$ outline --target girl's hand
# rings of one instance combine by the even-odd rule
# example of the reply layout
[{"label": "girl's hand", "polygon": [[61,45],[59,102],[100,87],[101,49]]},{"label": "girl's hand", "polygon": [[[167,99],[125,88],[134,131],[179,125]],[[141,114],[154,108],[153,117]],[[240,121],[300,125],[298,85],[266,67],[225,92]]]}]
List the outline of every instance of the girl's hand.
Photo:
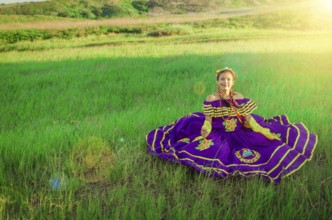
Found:
[{"label": "girl's hand", "polygon": [[201,136],[205,138],[209,135],[209,131],[205,128],[203,127],[201,130]]},{"label": "girl's hand", "polygon": [[206,120],[205,120],[203,125],[201,129],[201,136],[205,138],[208,136],[212,129],[211,121],[212,121],[211,117],[206,117]]}]

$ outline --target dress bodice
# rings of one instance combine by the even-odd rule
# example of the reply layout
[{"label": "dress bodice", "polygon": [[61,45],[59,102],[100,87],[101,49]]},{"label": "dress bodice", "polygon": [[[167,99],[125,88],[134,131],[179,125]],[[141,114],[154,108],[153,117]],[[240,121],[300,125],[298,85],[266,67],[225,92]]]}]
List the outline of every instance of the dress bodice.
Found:
[{"label": "dress bodice", "polygon": [[257,107],[255,103],[251,100],[247,98],[242,99],[238,99],[233,102],[230,100],[224,100],[204,101],[203,106],[203,113],[208,116],[212,116],[212,128],[223,128],[227,131],[234,131],[239,129],[243,126],[244,116],[251,114]]}]

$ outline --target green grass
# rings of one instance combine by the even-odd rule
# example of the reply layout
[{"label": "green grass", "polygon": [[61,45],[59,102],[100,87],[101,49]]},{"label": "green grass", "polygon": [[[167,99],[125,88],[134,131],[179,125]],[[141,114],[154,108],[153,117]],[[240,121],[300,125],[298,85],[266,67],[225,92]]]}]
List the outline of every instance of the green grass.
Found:
[{"label": "green grass", "polygon": [[53,16],[35,15],[33,16],[29,15],[0,15],[0,22],[1,24],[20,23],[42,22],[49,21],[62,21],[75,20],[73,19],[66,18]]},{"label": "green grass", "polygon": [[[256,39],[247,37],[242,41],[243,32],[229,32],[236,41],[208,41],[210,34],[205,33],[206,41],[198,41],[199,32],[190,42],[178,41],[175,45],[171,40],[159,39],[132,44],[128,43],[101,47],[73,47],[74,40],[67,42],[67,46],[39,51],[13,51],[0,54],[0,216],[4,219],[43,219],[47,218],[62,219],[68,218],[87,219],[242,219],[325,219],[331,218],[332,189],[331,138],[330,134],[332,93],[330,85],[332,78],[332,65],[330,61],[332,53],[331,34],[299,34],[294,37],[269,37],[266,31],[251,30],[259,34],[266,34],[264,38]],[[254,100],[259,106],[256,113],[266,117],[286,113],[292,122],[304,122],[310,131],[319,135],[319,142],[312,161],[276,186],[267,184],[259,178],[232,177],[225,180],[208,178],[187,167],[163,161],[147,153],[145,143],[145,135],[151,130],[159,126],[168,124],[188,113],[201,110],[201,105],[207,95],[215,91],[214,71],[228,65],[238,72],[239,78],[235,86],[237,91]],[[100,177],[95,169],[91,179],[83,179],[77,174],[72,158],[78,147],[91,150],[91,140],[93,146],[108,145],[113,163],[104,165],[101,169],[111,169],[108,176]],[[57,190],[51,189],[50,182],[53,177],[59,177],[64,185]],[[203,94],[196,94],[192,88],[199,82],[207,86]],[[90,163],[100,156],[94,151],[85,159]],[[35,48],[37,42],[31,42],[30,46]],[[51,40],[44,42],[52,44]]]},{"label": "green grass", "polygon": [[[215,1],[202,0],[198,1],[194,0],[179,1],[181,0],[146,0],[142,1],[132,0],[103,0],[99,1],[83,0],[79,1],[73,0],[48,0],[50,1],[38,2],[33,2],[21,4],[0,5],[0,14],[7,15],[40,15],[66,17],[77,18],[85,18],[92,19],[110,17],[125,17],[145,15],[149,12],[156,13],[155,9],[157,8],[157,14],[160,9],[164,12],[175,14],[181,14],[185,13],[206,11],[210,10],[214,10],[219,7],[226,8],[253,7],[258,6],[266,6],[278,4],[285,4],[286,0],[263,0],[255,1],[239,0],[235,1],[223,0],[213,0]],[[289,0],[286,2],[297,3],[303,1],[303,0]]]},{"label": "green grass", "polygon": [[[121,33],[119,34],[111,33],[107,35],[89,35],[85,37],[69,37],[69,39],[61,39],[53,38],[49,40],[20,41],[15,43],[0,43],[0,52],[17,51],[39,51],[53,49],[98,47],[103,46],[125,46],[142,44],[143,48],[147,43],[152,44],[182,44],[211,43],[233,41],[238,41],[241,45],[241,41],[250,40],[267,39],[271,41],[274,39],[285,39],[289,38],[293,40],[301,36],[301,39],[305,38],[314,40],[324,38],[326,41],[331,34],[331,31],[322,30],[318,31],[306,31],[308,32],[292,30],[293,31],[266,29],[267,30],[252,29],[236,29],[222,28],[192,29],[191,26],[182,25],[182,26],[171,25],[169,28],[170,32],[174,32],[179,31],[175,28],[183,28],[183,30],[170,36],[156,37],[148,36],[150,32],[145,31],[140,34],[129,34]],[[308,45],[298,45],[298,47],[317,47],[313,44]],[[330,44],[326,44],[322,47],[330,47]],[[29,34],[25,37],[29,38]],[[156,32],[160,31],[158,28]],[[167,27],[165,29],[167,32]]]}]

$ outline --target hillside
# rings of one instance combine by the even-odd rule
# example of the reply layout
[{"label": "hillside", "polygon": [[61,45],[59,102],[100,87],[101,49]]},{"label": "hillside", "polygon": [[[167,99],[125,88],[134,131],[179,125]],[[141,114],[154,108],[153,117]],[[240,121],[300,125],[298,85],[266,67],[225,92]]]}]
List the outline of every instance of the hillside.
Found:
[{"label": "hillside", "polygon": [[127,17],[145,15],[149,16],[149,15],[178,14],[183,14],[193,12],[202,12],[212,10],[219,8],[230,9],[248,7],[248,8],[266,5],[276,5],[287,2],[297,2],[300,0],[293,0],[289,1],[283,0],[239,0],[235,1],[227,0],[187,0],[183,1],[177,0],[115,0],[102,0],[98,1],[86,0],[52,0],[44,2],[34,2],[0,6],[0,15],[42,15],[75,18],[83,18],[92,19],[116,17]]}]

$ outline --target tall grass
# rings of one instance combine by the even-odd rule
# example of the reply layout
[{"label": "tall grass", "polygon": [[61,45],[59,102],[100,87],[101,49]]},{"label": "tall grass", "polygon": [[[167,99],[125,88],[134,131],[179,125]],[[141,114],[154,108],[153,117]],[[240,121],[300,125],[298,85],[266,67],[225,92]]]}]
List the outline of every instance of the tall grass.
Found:
[{"label": "tall grass", "polygon": [[[0,214],[3,219],[35,218],[120,219],[314,219],[327,219],[332,216],[330,205],[332,201],[331,136],[331,94],[332,64],[330,60],[332,52],[330,36],[319,36],[311,37],[289,38],[218,42],[177,44],[166,43],[162,44],[147,43],[87,48],[67,48],[39,51],[9,52],[0,54]],[[311,131],[319,135],[319,142],[313,160],[293,175],[285,179],[277,186],[267,184],[259,178],[232,177],[227,179],[210,179],[188,167],[163,161],[146,153],[145,134],[158,126],[165,125],[190,112],[201,111],[201,105],[206,96],[215,90],[214,71],[223,66],[230,66],[238,72],[239,78],[236,84],[236,90],[256,101],[259,107],[256,113],[266,117],[286,113],[293,122],[303,122]],[[105,169],[111,170],[107,177],[89,181],[77,175],[71,161],[73,150],[78,146],[85,150],[82,139],[105,143],[114,157],[101,159],[114,161],[111,166],[105,165]],[[197,82],[206,86],[203,94],[195,93],[194,86]],[[53,183],[58,179],[60,187]],[[83,158],[90,163],[92,158]],[[86,175],[92,175],[87,169]]]}]

